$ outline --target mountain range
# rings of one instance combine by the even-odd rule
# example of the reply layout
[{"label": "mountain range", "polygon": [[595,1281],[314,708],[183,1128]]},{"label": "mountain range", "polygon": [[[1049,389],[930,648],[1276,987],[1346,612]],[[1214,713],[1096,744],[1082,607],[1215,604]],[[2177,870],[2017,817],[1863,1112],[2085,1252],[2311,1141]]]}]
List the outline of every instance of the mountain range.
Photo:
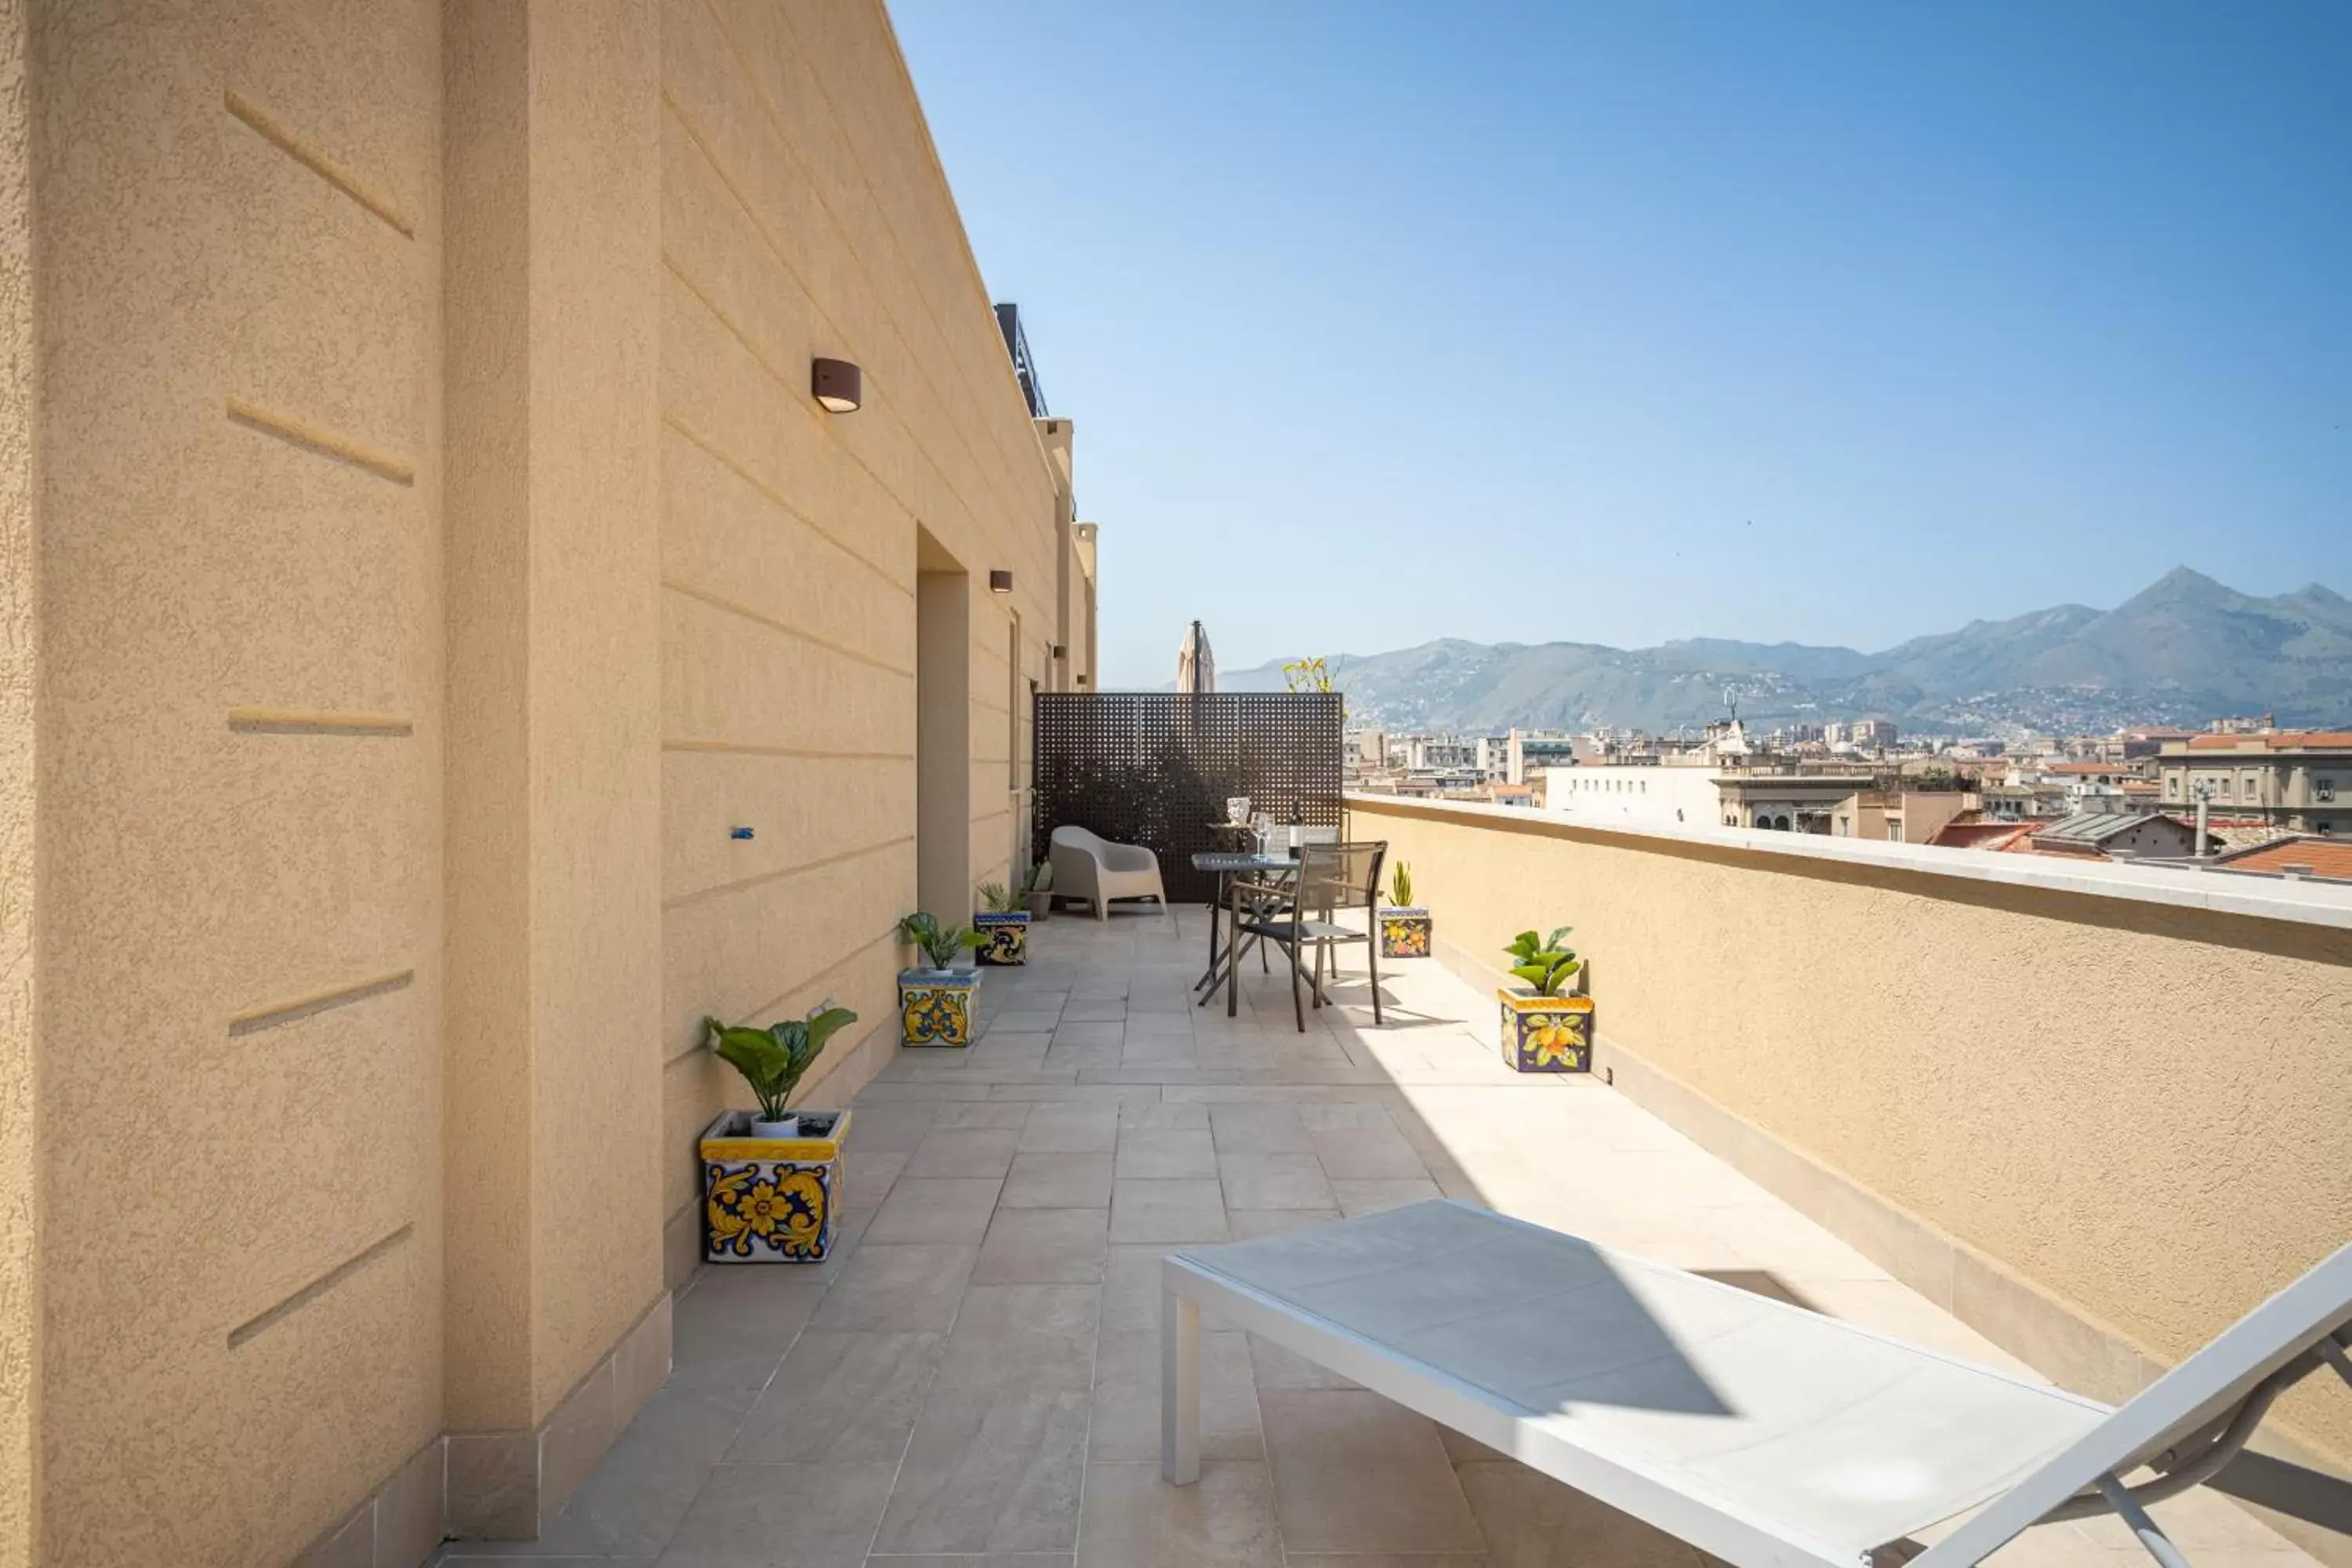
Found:
[{"label": "mountain range", "polygon": [[[2199,726],[2217,715],[2272,712],[2282,726],[2352,721],[2352,601],[2318,584],[2267,599],[2241,594],[2184,565],[2111,611],[2070,605],[1912,639],[1876,654],[1845,647],[1693,637],[1633,650],[1584,643],[1495,644],[1444,639],[1382,654],[1334,656],[1328,660],[1354,719],[1424,732],[1615,726],[1664,732],[1723,717],[1727,692],[1755,725],[1887,718],[1905,730],[1986,736],[2037,730],[2091,733],[2135,723]],[[1286,683],[1279,662],[1217,673],[1221,690],[1282,690]]]}]

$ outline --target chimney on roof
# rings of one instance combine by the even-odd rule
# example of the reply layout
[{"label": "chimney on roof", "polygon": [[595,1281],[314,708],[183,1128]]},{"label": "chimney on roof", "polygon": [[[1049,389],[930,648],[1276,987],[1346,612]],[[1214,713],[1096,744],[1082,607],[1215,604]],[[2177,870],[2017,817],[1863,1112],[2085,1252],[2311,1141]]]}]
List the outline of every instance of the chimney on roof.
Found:
[{"label": "chimney on roof", "polygon": [[2314,875],[2315,871],[2315,866],[2306,864],[2291,864],[2281,867],[2282,876],[2289,879],[2297,879]]}]

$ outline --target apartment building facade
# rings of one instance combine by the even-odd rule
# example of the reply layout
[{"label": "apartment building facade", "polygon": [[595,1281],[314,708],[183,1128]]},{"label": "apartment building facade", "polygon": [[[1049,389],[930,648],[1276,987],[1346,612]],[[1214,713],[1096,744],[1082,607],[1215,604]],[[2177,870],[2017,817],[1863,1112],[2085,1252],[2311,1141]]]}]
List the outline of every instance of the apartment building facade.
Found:
[{"label": "apartment building facade", "polygon": [[1031,691],[1093,682],[1095,535],[1071,505],[1072,428],[1026,407],[879,0],[711,7],[690,0],[356,0],[192,7],[37,1],[11,9],[1,256],[11,367],[0,419],[0,1564],[418,1563],[442,1535],[530,1536],[667,1371],[670,1289],[696,1256],[694,1134],[740,1091],[703,1047],[702,1018],[768,1021],[834,997],[861,1014],[803,1087],[806,1104],[842,1105],[894,1047],[898,917],[925,902],[953,917],[1019,850]]},{"label": "apartment building facade", "polygon": [[2191,812],[2201,796],[2215,810],[2237,817],[2257,817],[2273,825],[2318,835],[2352,834],[2352,731],[2239,731],[2203,734],[2166,743],[2154,763],[2163,810]]}]

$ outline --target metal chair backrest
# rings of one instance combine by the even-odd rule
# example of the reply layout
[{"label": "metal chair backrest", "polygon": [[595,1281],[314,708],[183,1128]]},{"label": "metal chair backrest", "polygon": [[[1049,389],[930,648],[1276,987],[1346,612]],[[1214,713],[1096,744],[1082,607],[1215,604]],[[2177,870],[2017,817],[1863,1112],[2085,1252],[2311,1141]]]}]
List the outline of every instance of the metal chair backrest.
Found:
[{"label": "metal chair backrest", "polygon": [[1382,868],[1388,847],[1385,841],[1302,845],[1301,850],[1297,903],[1302,910],[1319,910],[1376,907]]}]

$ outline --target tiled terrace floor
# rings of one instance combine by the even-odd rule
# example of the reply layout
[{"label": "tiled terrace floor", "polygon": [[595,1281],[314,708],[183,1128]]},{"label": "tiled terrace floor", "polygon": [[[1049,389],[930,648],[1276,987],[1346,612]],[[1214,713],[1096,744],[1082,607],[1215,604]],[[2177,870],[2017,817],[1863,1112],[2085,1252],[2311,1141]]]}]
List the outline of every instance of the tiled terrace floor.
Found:
[{"label": "tiled terrace floor", "polygon": [[[1036,929],[1031,966],[988,975],[984,1037],[969,1053],[907,1052],[857,1101],[843,1245],[826,1266],[707,1268],[677,1301],[674,1373],[543,1540],[528,1545],[449,1548],[450,1563],[478,1554],[701,1568],[1529,1568],[1700,1567],[1697,1553],[1274,1347],[1204,1321],[1204,1477],[1196,1489],[1159,1480],[1156,1259],[1171,1245],[1245,1237],[1451,1194],[1997,1364],[2016,1363],[1817,1226],[1606,1087],[1587,1079],[1516,1077],[1495,1058],[1488,1001],[1429,961],[1391,966],[1388,1026],[1371,1026],[1360,950],[1331,1008],[1295,1033],[1284,977],[1247,973],[1240,1017],[1191,1005],[1206,937],[1200,910],[1122,916],[1105,925],[1061,915]],[[2309,1560],[2223,1499],[2194,1493],[2158,1510],[2200,1568],[2300,1568]],[[2136,1568],[2148,1561],[2116,1525],[2104,1521],[2038,1528],[1995,1562]]]}]

